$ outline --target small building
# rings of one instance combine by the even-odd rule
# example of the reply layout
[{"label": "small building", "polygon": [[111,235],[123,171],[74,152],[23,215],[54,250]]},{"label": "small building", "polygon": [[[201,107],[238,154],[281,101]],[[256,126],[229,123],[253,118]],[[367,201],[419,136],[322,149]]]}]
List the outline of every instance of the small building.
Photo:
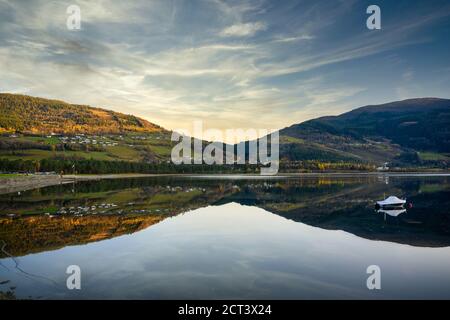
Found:
[{"label": "small building", "polygon": [[384,166],[378,167],[377,166],[377,171],[387,171],[389,170],[388,163],[389,162],[386,162],[382,165]]}]

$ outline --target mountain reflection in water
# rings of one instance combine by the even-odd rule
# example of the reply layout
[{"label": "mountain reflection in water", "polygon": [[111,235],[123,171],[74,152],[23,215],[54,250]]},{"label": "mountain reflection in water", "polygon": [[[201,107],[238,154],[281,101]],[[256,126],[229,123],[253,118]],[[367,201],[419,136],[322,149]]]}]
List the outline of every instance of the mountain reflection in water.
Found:
[{"label": "mountain reflection in water", "polygon": [[[436,297],[450,297],[450,255],[449,182],[447,177],[405,177],[391,178],[388,183],[375,177],[343,178],[328,177],[260,179],[212,179],[171,177],[167,178],[108,180],[59,186],[0,196],[0,239],[6,244],[0,254],[0,280],[9,279],[17,288],[17,293],[22,296],[64,298],[197,298],[202,297],[233,298],[396,297],[428,297],[424,288],[403,293],[398,290],[415,275],[426,277],[428,289],[440,275],[441,288],[428,293]],[[385,276],[393,285],[382,293],[367,292],[365,268],[373,263],[393,273]],[[396,194],[415,204],[412,209],[391,215],[376,211],[373,204],[386,194]],[[65,267],[77,263],[89,276],[81,292],[68,292],[65,288]],[[43,277],[30,280],[16,270],[10,256],[20,257],[20,268]],[[108,279],[117,285],[116,290],[106,289]]]}]

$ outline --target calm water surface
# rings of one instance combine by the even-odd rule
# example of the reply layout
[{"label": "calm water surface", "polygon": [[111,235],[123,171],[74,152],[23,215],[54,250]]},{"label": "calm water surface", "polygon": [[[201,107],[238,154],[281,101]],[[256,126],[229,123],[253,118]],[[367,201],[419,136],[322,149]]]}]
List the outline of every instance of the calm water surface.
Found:
[{"label": "calm water surface", "polygon": [[[174,299],[195,298],[300,299],[331,298],[345,299],[416,298],[450,298],[450,177],[375,177],[328,177],[256,179],[162,178],[108,180],[57,186],[0,196],[0,293],[19,298],[48,299]],[[413,206],[404,212],[376,212],[374,202],[390,195],[406,198]],[[67,290],[66,285],[66,267],[77,264],[81,269],[82,290]],[[381,290],[367,290],[368,265],[378,265],[381,269]]]}]

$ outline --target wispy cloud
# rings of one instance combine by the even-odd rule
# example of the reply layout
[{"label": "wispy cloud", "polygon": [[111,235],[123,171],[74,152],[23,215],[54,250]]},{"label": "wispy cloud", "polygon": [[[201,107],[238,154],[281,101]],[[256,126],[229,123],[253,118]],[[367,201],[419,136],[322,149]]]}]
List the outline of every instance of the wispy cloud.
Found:
[{"label": "wispy cloud", "polygon": [[[18,92],[111,108],[123,112],[134,113],[169,128],[176,128],[186,121],[202,118],[207,126],[223,128],[232,127],[281,127],[317,116],[342,112],[361,103],[370,103],[372,89],[384,86],[387,78],[372,79],[370,63],[363,60],[379,55],[383,56],[411,45],[427,47],[435,41],[428,31],[447,15],[440,5],[415,10],[394,20],[383,19],[383,28],[379,33],[365,29],[365,11],[359,2],[331,3],[327,1],[287,1],[282,3],[262,0],[250,0],[237,2],[194,0],[187,2],[165,0],[122,2],[108,0],[90,1],[84,0],[74,1],[82,9],[82,30],[73,32],[66,29],[65,20],[67,16],[64,2],[0,0],[0,91]],[[410,90],[394,88],[411,88],[405,85],[407,68],[399,62],[391,63],[398,74],[398,83],[383,91],[385,98],[408,94]],[[448,87],[448,78],[443,78],[441,86]],[[414,81],[420,81],[420,77],[414,68]],[[448,61],[441,60],[441,67],[448,68]],[[348,73],[350,67],[358,72]],[[361,84],[361,77],[368,80]],[[382,63],[393,60],[381,59]]]},{"label": "wispy cloud", "polygon": [[266,25],[264,23],[260,22],[253,22],[249,23],[241,23],[237,24],[227,27],[220,32],[221,37],[240,37],[251,36],[255,35],[258,31],[264,30],[266,29]]},{"label": "wispy cloud", "polygon": [[285,43],[298,41],[303,40],[311,40],[315,38],[314,36],[308,35],[302,35],[298,36],[293,36],[283,37],[279,37],[274,40],[274,42],[278,42]]}]

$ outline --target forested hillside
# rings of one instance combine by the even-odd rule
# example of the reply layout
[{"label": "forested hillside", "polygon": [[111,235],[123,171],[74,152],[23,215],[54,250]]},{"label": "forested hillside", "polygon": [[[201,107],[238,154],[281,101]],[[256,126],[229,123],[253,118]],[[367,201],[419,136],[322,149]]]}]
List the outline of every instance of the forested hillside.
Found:
[{"label": "forested hillside", "polygon": [[9,94],[0,94],[0,132],[19,132],[37,134],[48,134],[52,133],[67,134],[81,133],[90,134],[136,132],[158,132],[164,129],[145,120],[132,115],[127,115],[120,113],[84,105],[76,105],[56,100],[52,100],[21,95]]},{"label": "forested hillside", "polygon": [[324,117],[293,125],[280,131],[282,156],[292,161],[321,158],[332,161],[343,160],[358,160],[376,163],[389,162],[419,164],[425,162],[445,165],[449,162],[450,144],[450,99],[423,98],[421,99],[412,99],[379,105],[361,107],[341,115]]},{"label": "forested hillside", "polygon": [[[0,94],[0,171],[9,172],[55,171],[89,173],[153,172],[158,173],[205,173],[210,172],[235,173],[254,173],[259,171],[258,166],[245,165],[241,166],[175,166],[170,163],[171,151],[176,142],[171,141],[171,132],[140,118],[103,109],[22,95]],[[400,170],[416,169],[448,169],[450,162],[450,100],[429,98],[399,101],[381,105],[358,108],[338,116],[324,117],[293,125],[280,131],[280,172],[294,172],[320,170],[353,170],[372,171],[388,161],[390,167]]]}]

